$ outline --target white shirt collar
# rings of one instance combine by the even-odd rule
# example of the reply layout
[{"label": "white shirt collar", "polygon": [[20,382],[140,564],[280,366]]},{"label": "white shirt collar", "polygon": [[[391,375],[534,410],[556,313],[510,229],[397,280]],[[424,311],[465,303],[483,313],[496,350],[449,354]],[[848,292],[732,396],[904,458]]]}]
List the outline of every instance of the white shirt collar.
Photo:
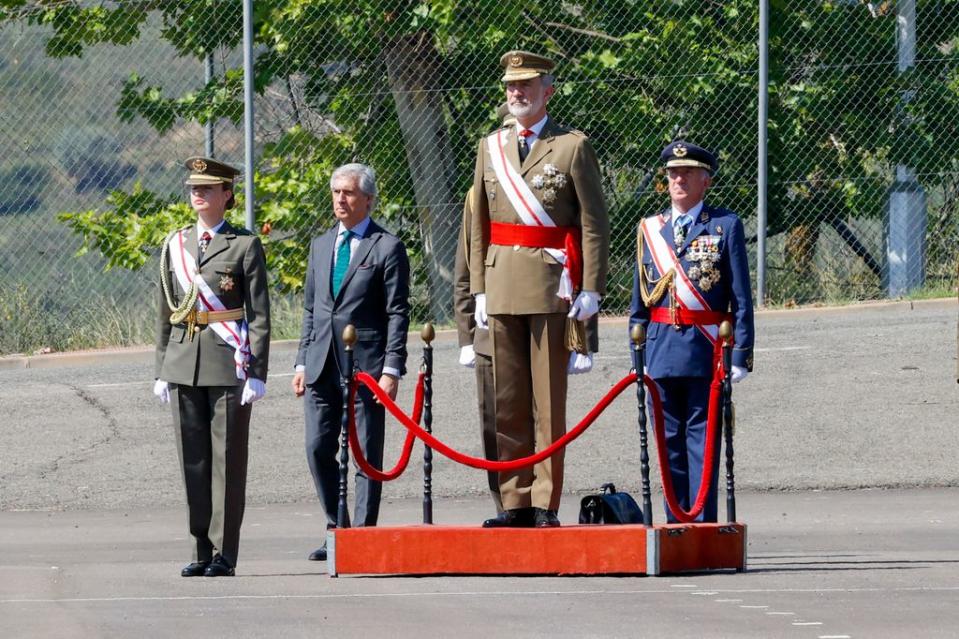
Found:
[{"label": "white shirt collar", "polygon": [[[704,204],[703,201],[701,201],[685,212],[685,215],[688,215],[691,221],[695,222],[703,208]],[[683,212],[679,211],[675,206],[671,206],[671,222],[675,224],[679,216],[683,214]]]},{"label": "white shirt collar", "polygon": [[[535,134],[531,136],[533,140],[538,139],[538,138],[548,119],[548,115],[545,116],[539,121],[530,127],[527,127]],[[521,125],[517,121],[516,125],[516,129],[517,135],[526,128]]]},{"label": "white shirt collar", "polygon": [[201,237],[204,232],[208,232],[212,236],[216,235],[218,231],[222,228],[226,221],[224,219],[212,229],[206,229],[200,220],[197,221],[197,225],[198,239]]},{"label": "white shirt collar", "polygon": [[356,238],[363,238],[366,236],[367,230],[371,222],[371,217],[367,215],[364,219],[349,229],[347,229],[342,222],[339,223],[337,233],[338,236],[347,230],[351,231]]}]

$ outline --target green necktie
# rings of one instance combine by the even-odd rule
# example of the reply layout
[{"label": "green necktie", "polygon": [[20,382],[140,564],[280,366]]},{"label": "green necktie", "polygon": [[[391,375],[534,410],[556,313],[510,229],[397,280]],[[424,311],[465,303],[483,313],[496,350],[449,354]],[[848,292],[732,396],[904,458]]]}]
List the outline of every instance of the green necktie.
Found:
[{"label": "green necktie", "polygon": [[334,298],[338,296],[344,277],[349,266],[351,252],[350,241],[353,234],[348,229],[340,233],[342,240],[337,249],[335,262],[332,275],[332,289]]}]

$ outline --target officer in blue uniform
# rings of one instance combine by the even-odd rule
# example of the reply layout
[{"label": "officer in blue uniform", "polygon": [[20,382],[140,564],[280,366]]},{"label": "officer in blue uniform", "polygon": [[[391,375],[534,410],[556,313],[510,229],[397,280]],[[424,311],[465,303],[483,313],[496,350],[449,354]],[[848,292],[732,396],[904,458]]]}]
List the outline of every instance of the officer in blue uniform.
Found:
[{"label": "officer in blue uniform", "polygon": [[[669,468],[678,505],[688,512],[695,502],[703,476],[710,388],[716,366],[715,347],[719,324],[726,318],[734,324],[732,382],[742,381],[752,369],[754,334],[752,297],[743,223],[734,212],[706,204],[703,198],[719,166],[712,152],[689,142],[675,140],[662,151],[661,158],[667,169],[671,207],[642,221],[637,234],[637,256],[631,304],[630,325],[641,324],[646,330],[645,372],[656,381],[662,397]],[[717,521],[717,488],[719,460],[715,458],[710,491],[697,521]],[[678,521],[667,505],[667,521]],[[720,428],[716,429],[715,450],[718,454]]]}]

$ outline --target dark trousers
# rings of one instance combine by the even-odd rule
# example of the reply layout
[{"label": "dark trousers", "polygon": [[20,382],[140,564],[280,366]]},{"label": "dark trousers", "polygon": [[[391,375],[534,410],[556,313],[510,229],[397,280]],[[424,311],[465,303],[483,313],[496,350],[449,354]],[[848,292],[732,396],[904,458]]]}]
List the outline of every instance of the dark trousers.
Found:
[{"label": "dark trousers", "polygon": [[[326,513],[328,527],[336,527],[339,487],[339,465],[338,458],[342,411],[342,391],[340,375],[331,351],[323,370],[316,382],[307,386],[305,396],[305,444],[308,463],[314,482],[316,491]],[[362,385],[356,395],[356,421],[358,438],[366,459],[376,468],[382,468],[385,425],[385,408],[374,401],[372,393]],[[357,467],[355,473],[355,508],[353,523],[357,526],[376,526],[382,490],[381,482],[373,481]]]},{"label": "dark trousers", "polygon": [[[710,379],[690,377],[675,377],[656,380],[662,397],[669,468],[677,501],[684,510],[689,510],[695,502],[703,476]],[[717,428],[714,451],[717,456],[713,467],[711,488],[702,512],[696,521],[717,522],[717,504],[718,458],[721,429]],[[678,521],[666,505],[667,522],[674,523]]]},{"label": "dark trousers", "polygon": [[194,561],[209,561],[217,552],[233,566],[237,564],[240,529],[244,513],[251,405],[240,406],[242,385],[222,387],[199,387],[171,384],[171,402],[179,457],[183,474],[189,513],[189,530],[194,539]]},{"label": "dark trousers", "polygon": [[[475,371],[477,386],[477,395],[480,424],[480,431],[484,457],[492,462],[498,460],[498,454],[495,419],[495,395],[492,356],[476,353],[475,360]],[[490,494],[498,513],[503,511],[502,503],[499,486],[499,473],[494,471],[488,471],[487,475]]]}]

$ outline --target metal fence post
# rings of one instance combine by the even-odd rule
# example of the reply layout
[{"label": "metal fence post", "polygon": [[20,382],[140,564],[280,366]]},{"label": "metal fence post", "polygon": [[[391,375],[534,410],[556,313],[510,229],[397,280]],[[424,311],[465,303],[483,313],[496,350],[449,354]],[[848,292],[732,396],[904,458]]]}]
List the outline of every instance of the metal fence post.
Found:
[{"label": "metal fence post", "polygon": [[244,124],[245,156],[244,168],[245,178],[244,184],[245,190],[245,225],[248,230],[254,231],[255,224],[254,203],[254,94],[253,85],[254,75],[253,52],[253,13],[252,0],[244,0],[243,7],[243,54],[244,76]]},{"label": "metal fence post", "polygon": [[766,246],[767,224],[767,151],[768,147],[767,134],[768,106],[768,17],[769,5],[768,0],[759,0],[759,72],[758,85],[758,130],[757,159],[758,163],[757,188],[757,267],[756,304],[762,308],[766,301]]},{"label": "metal fence post", "polygon": [[[211,119],[206,122],[204,127],[205,139],[205,156],[211,158],[215,157],[214,129],[215,121]],[[205,72],[204,76],[205,82],[205,86],[209,86],[214,76],[214,62],[212,52],[206,52],[204,68]]]}]

